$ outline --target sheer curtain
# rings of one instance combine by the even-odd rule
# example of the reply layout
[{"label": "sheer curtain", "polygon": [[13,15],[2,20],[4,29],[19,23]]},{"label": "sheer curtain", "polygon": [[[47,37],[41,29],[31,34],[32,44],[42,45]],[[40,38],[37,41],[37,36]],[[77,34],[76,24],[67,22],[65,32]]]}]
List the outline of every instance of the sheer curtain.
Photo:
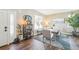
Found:
[{"label": "sheer curtain", "polygon": [[34,26],[34,34],[37,35],[39,31],[39,33],[42,31],[43,27],[42,25],[43,17],[38,15],[35,15]]},{"label": "sheer curtain", "polygon": [[42,23],[43,17],[41,16],[35,15],[35,20],[34,29],[37,30],[41,30],[43,28]]}]

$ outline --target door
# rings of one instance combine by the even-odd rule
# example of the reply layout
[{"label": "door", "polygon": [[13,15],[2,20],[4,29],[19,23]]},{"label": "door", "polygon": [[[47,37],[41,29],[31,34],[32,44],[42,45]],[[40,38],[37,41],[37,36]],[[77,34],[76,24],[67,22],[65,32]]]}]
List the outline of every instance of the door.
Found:
[{"label": "door", "polygon": [[8,44],[9,35],[8,26],[9,26],[8,19],[8,14],[3,12],[0,12],[0,47],[4,45]]}]

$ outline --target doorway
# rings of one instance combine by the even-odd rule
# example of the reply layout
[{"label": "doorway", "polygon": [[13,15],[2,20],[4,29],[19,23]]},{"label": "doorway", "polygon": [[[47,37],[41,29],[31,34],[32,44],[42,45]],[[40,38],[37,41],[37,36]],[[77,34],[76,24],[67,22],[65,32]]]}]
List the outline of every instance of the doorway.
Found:
[{"label": "doorway", "polygon": [[0,12],[0,47],[4,45],[8,44],[9,34],[9,25],[8,14],[5,12]]}]

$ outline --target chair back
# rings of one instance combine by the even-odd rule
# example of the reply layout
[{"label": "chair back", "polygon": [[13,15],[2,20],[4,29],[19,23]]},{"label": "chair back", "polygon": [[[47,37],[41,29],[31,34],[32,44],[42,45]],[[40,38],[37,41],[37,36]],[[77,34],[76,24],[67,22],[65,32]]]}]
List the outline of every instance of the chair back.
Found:
[{"label": "chair back", "polygon": [[51,35],[49,30],[43,30],[43,37],[50,39]]}]

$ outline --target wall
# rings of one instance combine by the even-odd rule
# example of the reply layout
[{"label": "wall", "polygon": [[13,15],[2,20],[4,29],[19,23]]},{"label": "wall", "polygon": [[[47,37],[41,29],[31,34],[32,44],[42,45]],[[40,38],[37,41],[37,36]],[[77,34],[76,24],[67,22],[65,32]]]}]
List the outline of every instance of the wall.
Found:
[{"label": "wall", "polygon": [[[67,18],[69,14],[73,13],[72,12],[71,10],[71,12],[66,12],[54,14],[48,15],[44,17],[48,20],[49,20],[57,18]],[[79,13],[79,10],[75,10],[77,11],[73,11],[74,14],[75,13]]]},{"label": "wall", "polygon": [[17,24],[18,22],[18,21],[22,19],[24,15],[28,15],[32,16],[32,20],[33,28],[34,35],[37,33],[34,29],[35,16],[36,15],[43,16],[44,18],[44,15],[39,12],[35,11],[37,10],[29,9],[20,10],[22,9],[18,10],[17,15]]},{"label": "wall", "polygon": [[37,15],[44,16],[44,15],[34,10],[30,9],[25,9],[27,10],[23,9],[25,10],[18,10],[17,15],[17,21],[23,18],[24,15],[28,15],[32,16],[32,21],[34,24],[35,15]]},{"label": "wall", "polygon": [[48,15],[45,16],[45,20],[47,20],[49,22],[53,20],[54,19],[66,19],[68,16],[69,15],[72,13],[79,13],[79,10],[74,11],[66,12],[59,13]]},{"label": "wall", "polygon": [[[34,21],[35,17],[33,16],[37,15],[44,16],[44,15],[32,9],[0,9],[0,13],[1,12],[7,13],[8,16],[9,17],[5,19],[9,19],[4,21],[8,21],[9,28],[8,29],[9,33],[8,31],[9,37],[8,43],[9,41],[9,43],[13,42],[16,37],[16,27],[18,23],[18,20],[22,19],[24,15],[31,15],[32,17],[32,23],[34,24]],[[14,16],[14,32],[13,36],[10,36],[10,14],[13,14]],[[33,29],[34,27],[34,26],[33,24]],[[32,31],[36,32],[34,30]]]}]

